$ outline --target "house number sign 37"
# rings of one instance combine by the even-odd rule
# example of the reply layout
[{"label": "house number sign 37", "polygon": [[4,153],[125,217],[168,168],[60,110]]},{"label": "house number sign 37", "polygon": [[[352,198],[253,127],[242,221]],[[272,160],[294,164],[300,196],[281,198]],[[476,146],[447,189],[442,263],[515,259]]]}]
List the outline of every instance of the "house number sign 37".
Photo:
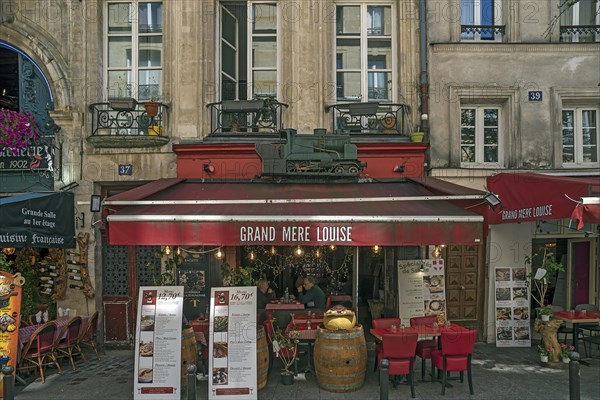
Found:
[{"label": "house number sign 37", "polygon": [[133,169],[132,164],[119,164],[118,169],[118,175],[132,175]]}]

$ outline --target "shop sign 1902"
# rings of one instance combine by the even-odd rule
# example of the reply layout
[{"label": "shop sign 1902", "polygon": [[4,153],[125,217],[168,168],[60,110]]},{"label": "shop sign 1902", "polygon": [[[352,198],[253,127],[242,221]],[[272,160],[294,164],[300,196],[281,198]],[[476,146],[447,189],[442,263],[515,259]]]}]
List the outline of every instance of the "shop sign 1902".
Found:
[{"label": "shop sign 1902", "polygon": [[54,171],[53,165],[54,155],[54,148],[52,140],[40,140],[35,144],[28,147],[28,148],[19,150],[17,154],[13,154],[11,149],[0,149],[0,171],[8,171],[12,172],[21,171]]}]

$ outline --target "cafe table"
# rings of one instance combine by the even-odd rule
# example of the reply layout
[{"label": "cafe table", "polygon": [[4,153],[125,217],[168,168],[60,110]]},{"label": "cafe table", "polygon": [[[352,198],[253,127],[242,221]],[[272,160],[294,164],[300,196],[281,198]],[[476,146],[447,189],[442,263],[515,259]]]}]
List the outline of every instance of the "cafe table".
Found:
[{"label": "cafe table", "polygon": [[266,304],[265,309],[268,310],[296,310],[305,309],[305,308],[304,304],[300,303],[279,303],[275,302],[277,303],[270,303]]},{"label": "cafe table", "polygon": [[304,373],[311,373],[315,374],[315,370],[312,364],[312,347],[317,335],[317,329],[320,323],[314,322],[312,319],[300,322],[293,320],[289,323],[285,331],[287,335],[290,335],[293,330],[295,332],[295,336],[301,343],[305,343],[307,346],[307,364]]},{"label": "cafe table", "polygon": [[443,331],[452,331],[456,332],[461,331],[465,331],[468,329],[456,324],[446,324],[434,325],[428,324],[430,325],[422,325],[406,327],[399,327],[394,330],[387,328],[371,328],[370,331],[372,335],[380,341],[383,339],[383,335],[387,333],[417,333],[420,340],[427,337],[439,337]]},{"label": "cafe table", "polygon": [[[573,343],[574,351],[578,352],[579,332],[579,324],[586,323],[596,323],[600,324],[600,311],[587,311],[583,314],[581,310],[578,310],[574,312],[565,311],[559,312],[554,312],[554,317],[563,320],[567,323],[572,325],[573,329]],[[579,362],[585,365],[590,365],[582,360]]]},{"label": "cafe table", "polygon": [[324,318],[324,312],[312,312],[311,310],[310,315],[307,311],[307,313],[300,313],[292,314],[292,320],[296,322],[306,322],[309,320],[311,321],[311,325],[318,325],[322,323]]}]

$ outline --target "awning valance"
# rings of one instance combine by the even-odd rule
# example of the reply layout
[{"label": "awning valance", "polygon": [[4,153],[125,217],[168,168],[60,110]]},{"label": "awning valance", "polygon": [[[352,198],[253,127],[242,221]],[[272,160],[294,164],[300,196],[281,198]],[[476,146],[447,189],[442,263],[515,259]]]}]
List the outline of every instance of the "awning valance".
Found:
[{"label": "awning valance", "polygon": [[[553,220],[571,217],[580,199],[587,196],[597,196],[600,191],[600,177],[573,177],[555,176],[532,173],[501,173],[487,178],[487,187],[489,191],[499,196],[502,202],[501,206],[497,207],[495,211],[488,212],[487,220],[489,224],[512,223],[542,220]],[[585,222],[600,223],[600,221],[591,219]]]},{"label": "awning valance", "polygon": [[471,244],[481,242],[483,217],[451,204],[448,196],[437,196],[417,182],[355,183],[238,183],[234,182],[218,183],[173,179],[159,180],[106,199],[104,205],[107,215],[109,243],[125,245],[264,245],[327,245],[331,244],[355,246],[384,245],[418,245],[444,243]]},{"label": "awning valance", "polygon": [[0,198],[0,248],[5,247],[21,248],[25,247],[48,248],[75,248],[74,209],[74,197],[72,192],[50,192],[48,193],[30,193]]}]

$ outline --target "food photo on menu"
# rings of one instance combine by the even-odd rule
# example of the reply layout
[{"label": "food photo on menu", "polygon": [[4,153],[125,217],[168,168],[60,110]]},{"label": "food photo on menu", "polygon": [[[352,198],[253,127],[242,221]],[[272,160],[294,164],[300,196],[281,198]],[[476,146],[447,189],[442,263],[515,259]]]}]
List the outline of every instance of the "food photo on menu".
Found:
[{"label": "food photo on menu", "polygon": [[152,383],[153,379],[153,370],[150,368],[141,368],[138,372],[138,383]]},{"label": "food photo on menu", "polygon": [[215,332],[227,332],[228,330],[228,316],[216,316],[214,317],[213,330]]},{"label": "food photo on menu", "polygon": [[434,313],[438,313],[442,311],[445,311],[445,301],[443,300],[425,300],[424,303],[425,314],[430,315]]},{"label": "food photo on menu", "polygon": [[213,357],[216,358],[226,358],[228,355],[228,343],[226,342],[214,342],[213,347]]},{"label": "food photo on menu", "polygon": [[507,288],[501,287],[503,288],[496,288],[496,300],[499,301],[507,301],[511,300],[511,288]]},{"label": "food photo on menu", "polygon": [[517,288],[512,288],[512,294],[513,300],[526,300],[527,298],[527,288],[525,287],[515,287]]},{"label": "food photo on menu", "polygon": [[444,280],[443,276],[423,276],[424,286],[428,288],[428,289],[431,294],[438,293],[442,293],[444,290]]},{"label": "food photo on menu", "polygon": [[154,331],[154,315],[142,315],[140,319],[140,327],[141,331]]},{"label": "food photo on menu", "polygon": [[526,268],[514,268],[513,271],[513,281],[526,281],[526,279],[527,273]]},{"label": "food photo on menu", "polygon": [[511,320],[512,318],[512,312],[510,307],[502,307],[500,308],[496,308],[496,320]]},{"label": "food photo on menu", "polygon": [[514,307],[513,310],[512,315],[514,320],[525,320],[529,319],[529,314],[528,307]]},{"label": "food photo on menu", "polygon": [[496,271],[495,275],[496,277],[496,281],[510,281],[511,277],[511,273],[510,268],[497,268]]},{"label": "food photo on menu", "polygon": [[497,340],[512,340],[513,338],[512,334],[513,336],[512,328],[510,327],[497,327]]},{"label": "food photo on menu", "polygon": [[213,377],[212,381],[213,385],[224,385],[228,384],[228,373],[227,368],[213,368]]},{"label": "food photo on menu", "polygon": [[140,356],[145,357],[149,357],[153,356],[153,342],[151,341],[148,342],[140,341],[139,352]]},{"label": "food photo on menu", "polygon": [[529,328],[527,327],[514,327],[514,336],[516,340],[529,340],[530,338]]}]

